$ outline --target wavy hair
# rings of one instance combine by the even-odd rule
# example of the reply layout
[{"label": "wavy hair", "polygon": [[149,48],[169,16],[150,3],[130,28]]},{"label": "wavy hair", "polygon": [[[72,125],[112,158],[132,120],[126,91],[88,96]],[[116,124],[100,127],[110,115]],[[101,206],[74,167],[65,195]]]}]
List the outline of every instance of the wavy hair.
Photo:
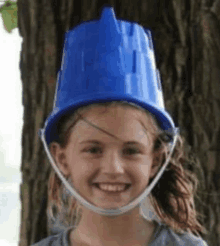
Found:
[{"label": "wavy hair", "polygon": [[[186,231],[190,232],[196,235],[205,234],[208,232],[206,230],[201,224],[197,218],[202,215],[197,212],[195,208],[194,197],[196,193],[198,185],[198,180],[195,174],[187,167],[194,164],[187,154],[185,147],[185,139],[179,135],[177,138],[176,146],[165,171],[151,192],[149,197],[158,218],[177,233],[183,233]],[[66,189],[57,175],[52,168],[52,170],[49,178],[48,193],[48,216],[52,224],[59,222],[58,226],[63,226],[65,227],[72,226],[76,227],[79,223],[81,218],[82,212],[76,200]],[[153,120],[157,127],[156,139],[153,148],[153,152],[157,152],[160,151],[163,157],[162,160],[161,165],[166,161],[169,139],[166,134],[160,128],[156,118],[151,113],[135,104],[122,101],[111,101],[113,102],[97,103],[84,106],[65,116],[59,121],[57,126],[59,138],[57,142],[63,149],[67,144],[70,131],[80,119],[85,120],[82,115],[84,111],[86,111],[96,106],[104,106],[106,109],[118,105],[125,107],[126,106],[132,107],[151,115]],[[150,182],[154,179],[152,178]]]}]

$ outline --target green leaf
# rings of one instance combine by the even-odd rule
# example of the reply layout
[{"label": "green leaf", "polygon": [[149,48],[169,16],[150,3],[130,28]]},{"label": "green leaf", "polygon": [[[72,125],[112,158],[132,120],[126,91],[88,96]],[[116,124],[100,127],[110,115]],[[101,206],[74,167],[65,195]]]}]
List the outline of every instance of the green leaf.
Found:
[{"label": "green leaf", "polygon": [[0,12],[2,15],[3,20],[5,29],[10,33],[13,29],[17,27],[17,3],[15,2],[8,1],[0,8]]}]

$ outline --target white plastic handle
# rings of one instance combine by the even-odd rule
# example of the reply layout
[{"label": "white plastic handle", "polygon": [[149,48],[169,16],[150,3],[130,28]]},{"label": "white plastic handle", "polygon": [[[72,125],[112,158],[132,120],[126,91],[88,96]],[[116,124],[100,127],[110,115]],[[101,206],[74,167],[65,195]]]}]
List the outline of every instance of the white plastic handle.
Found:
[{"label": "white plastic handle", "polygon": [[146,187],[145,191],[127,205],[124,206],[120,208],[114,209],[105,209],[98,207],[95,206],[82,197],[68,182],[62,174],[56,164],[52,156],[51,155],[46,142],[45,137],[45,130],[43,129],[40,130],[41,139],[43,143],[46,153],[51,164],[54,169],[66,187],[75,198],[82,204],[87,208],[101,215],[106,216],[114,216],[123,214],[134,208],[138,205],[147,197],[154,187],[162,175],[166,168],[168,164],[176,144],[179,129],[175,127],[175,133],[173,142],[170,145],[170,151],[167,159],[163,166],[162,166],[157,174],[151,183],[148,187]]}]

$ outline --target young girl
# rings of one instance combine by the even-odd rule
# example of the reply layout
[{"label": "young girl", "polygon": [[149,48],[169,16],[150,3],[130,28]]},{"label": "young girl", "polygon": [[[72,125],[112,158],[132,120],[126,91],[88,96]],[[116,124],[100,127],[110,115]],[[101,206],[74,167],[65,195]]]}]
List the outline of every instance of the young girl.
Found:
[{"label": "young girl", "polygon": [[[156,69],[152,41],[150,32],[137,24],[115,19],[113,8],[105,7],[100,20],[82,24],[66,34],[62,65],[58,79],[53,111],[48,118],[41,132],[41,137],[48,157],[55,171],[50,177],[49,192],[49,211],[52,211],[53,204],[61,214],[66,205],[69,210],[69,216],[66,220],[70,222],[68,228],[37,243],[33,246],[67,246],[92,245],[96,246],[183,245],[207,245],[198,235],[205,230],[198,222],[193,200],[196,184],[196,178],[188,171],[183,169],[187,160],[184,155],[182,138],[178,134],[172,119],[165,110],[159,75]],[[144,213],[144,208],[150,204],[151,204],[157,217],[149,218]],[[60,181],[66,186],[64,190]],[[139,212],[142,205],[142,214]]]}]

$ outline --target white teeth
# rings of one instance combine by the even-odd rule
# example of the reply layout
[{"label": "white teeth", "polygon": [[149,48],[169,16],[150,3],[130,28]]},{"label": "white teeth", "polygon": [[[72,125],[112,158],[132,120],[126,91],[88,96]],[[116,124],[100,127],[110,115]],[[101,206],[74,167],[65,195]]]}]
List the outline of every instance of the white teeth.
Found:
[{"label": "white teeth", "polygon": [[113,191],[122,191],[124,190],[126,186],[125,184],[123,185],[116,185],[102,184],[98,184],[100,189],[102,190]]}]

